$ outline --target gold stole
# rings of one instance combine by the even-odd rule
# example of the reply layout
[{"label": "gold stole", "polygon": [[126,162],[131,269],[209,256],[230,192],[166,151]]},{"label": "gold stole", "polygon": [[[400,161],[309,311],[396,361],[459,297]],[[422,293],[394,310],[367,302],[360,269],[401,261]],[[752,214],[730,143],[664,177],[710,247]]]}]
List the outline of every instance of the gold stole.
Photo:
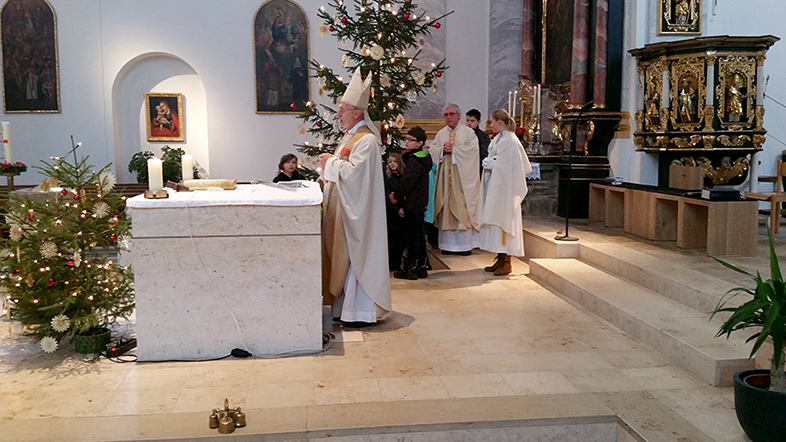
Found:
[{"label": "gold stole", "polygon": [[[473,228],[472,223],[466,205],[466,200],[457,165],[454,165],[452,161],[452,154],[448,153],[445,156],[437,171],[435,194],[435,224],[439,229],[446,230],[458,230],[458,221],[468,229]],[[455,145],[456,131],[449,131],[449,141]],[[447,205],[448,211],[443,211],[445,203],[444,196],[446,182],[448,187],[447,192]]]},{"label": "gold stole", "polygon": [[[332,305],[334,298],[339,296],[342,292],[350,262],[346,237],[339,205],[341,204],[336,188],[338,183],[331,183],[328,195],[323,201],[323,215],[322,282],[323,305]],[[358,130],[341,149],[338,158],[344,160],[348,158],[355,143],[371,131],[367,126],[361,126]]]}]

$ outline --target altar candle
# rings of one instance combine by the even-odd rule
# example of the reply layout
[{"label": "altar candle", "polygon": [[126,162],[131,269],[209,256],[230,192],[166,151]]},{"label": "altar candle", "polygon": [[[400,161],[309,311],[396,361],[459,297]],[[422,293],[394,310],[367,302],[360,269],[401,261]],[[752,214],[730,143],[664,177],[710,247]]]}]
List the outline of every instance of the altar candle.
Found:
[{"label": "altar candle", "polygon": [[2,122],[2,128],[3,152],[4,152],[5,162],[9,163],[13,163],[13,155],[11,143],[11,139],[10,122]]},{"label": "altar candle", "polygon": [[154,191],[163,190],[163,185],[162,160],[154,157],[147,160],[148,170],[148,174],[149,190]]},{"label": "altar candle", "polygon": [[181,156],[182,170],[182,180],[190,180],[194,178],[193,173],[193,169],[194,165],[193,160],[193,156],[189,154],[185,154]]},{"label": "altar candle", "polygon": [[511,117],[515,119],[515,117],[517,105],[518,90],[514,90],[513,93],[513,104],[512,113],[509,114]]},{"label": "altar candle", "polygon": [[512,91],[509,91],[508,96],[508,105],[507,109],[508,113],[510,113],[512,104]]},{"label": "altar candle", "polygon": [[534,113],[539,116],[541,113],[541,87],[539,84],[535,86],[533,102],[534,102]]}]

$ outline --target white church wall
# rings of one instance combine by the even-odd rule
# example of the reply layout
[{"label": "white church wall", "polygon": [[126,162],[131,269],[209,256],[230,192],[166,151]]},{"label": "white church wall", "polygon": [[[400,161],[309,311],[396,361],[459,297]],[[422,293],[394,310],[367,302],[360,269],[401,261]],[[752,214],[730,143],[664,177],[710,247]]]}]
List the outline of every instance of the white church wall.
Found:
[{"label": "white church wall", "polygon": [[[54,114],[4,114],[3,121],[11,121],[16,159],[30,165],[69,151],[69,134],[83,143],[79,154],[89,155],[92,163],[102,165],[111,162],[122,181],[134,181],[126,166],[132,151],[150,150],[158,153],[163,144],[185,148],[216,178],[232,178],[240,180],[272,179],[281,154],[297,151],[293,144],[317,140],[297,133],[298,120],[294,114],[255,114],[253,22],[256,11],[264,2],[260,0],[204,1],[181,0],[124,2],[101,0],[49,0],[57,16],[61,112]],[[488,1],[457,0],[447,3],[447,10],[456,10],[435,33],[446,32],[447,63],[452,67],[440,81],[439,87],[463,106],[478,107],[483,112],[487,101]],[[141,115],[146,91],[179,92],[184,94],[186,137],[185,143],[147,143]],[[309,19],[310,56],[341,72],[340,53],[335,37],[318,35],[317,9],[328,3],[324,0],[297,0]],[[36,172],[29,171],[16,179],[18,184],[35,184],[42,178]],[[172,59],[180,59],[189,72],[175,67],[168,76],[153,65],[174,66]],[[316,80],[311,80],[312,101],[328,102],[318,97]]]}]

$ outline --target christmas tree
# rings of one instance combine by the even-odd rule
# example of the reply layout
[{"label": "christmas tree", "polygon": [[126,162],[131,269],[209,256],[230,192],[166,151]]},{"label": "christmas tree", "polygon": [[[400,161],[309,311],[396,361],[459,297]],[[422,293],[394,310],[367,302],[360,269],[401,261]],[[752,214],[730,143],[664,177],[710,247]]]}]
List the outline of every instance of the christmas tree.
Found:
[{"label": "christmas tree", "polygon": [[12,318],[18,320],[39,339],[40,347],[47,352],[53,352],[62,338],[71,333],[87,333],[96,328],[110,324],[119,318],[128,316],[134,309],[133,275],[130,269],[111,262],[130,229],[130,220],[122,209],[124,205],[123,197],[113,190],[115,178],[109,170],[111,164],[97,171],[87,163],[88,157],[77,159],[77,145],[72,149],[73,163],[58,157],[38,168],[47,178],[44,183],[61,187],[48,191],[43,198],[30,198],[11,195],[5,221],[11,229],[0,254],[0,283],[10,300]]},{"label": "christmas tree", "polygon": [[[341,63],[348,73],[347,80],[358,66],[364,76],[372,75],[372,93],[367,111],[374,122],[379,122],[382,141],[386,152],[399,152],[403,135],[401,131],[405,124],[404,113],[419,96],[431,88],[436,88],[436,82],[447,68],[443,60],[423,68],[417,62],[421,47],[425,44],[425,36],[442,26],[439,21],[450,13],[434,18],[430,17],[409,0],[391,0],[381,1],[355,0],[352,13],[343,1],[336,0],[331,6],[332,14],[324,6],[319,9],[318,16],[324,21],[319,27],[320,35],[334,35],[342,45],[340,49],[343,53]],[[299,131],[317,136],[319,142],[314,144],[305,143],[297,145],[299,151],[311,157],[316,157],[322,153],[333,153],[343,133],[338,126],[335,107],[310,102],[292,103],[293,109],[303,110],[299,118],[305,122]],[[348,84],[332,69],[315,60],[310,60],[312,70],[318,81],[320,98],[326,93],[335,103],[343,94]],[[305,170],[305,174],[312,177],[316,175],[312,170]]]}]

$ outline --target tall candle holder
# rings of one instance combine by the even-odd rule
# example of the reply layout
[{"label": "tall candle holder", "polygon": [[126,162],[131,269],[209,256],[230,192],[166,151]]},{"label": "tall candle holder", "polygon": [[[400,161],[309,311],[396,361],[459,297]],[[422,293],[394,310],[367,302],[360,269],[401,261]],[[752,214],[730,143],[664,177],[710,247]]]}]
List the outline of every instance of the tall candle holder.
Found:
[{"label": "tall candle holder", "polygon": [[19,175],[19,173],[3,173],[3,175],[5,175],[7,179],[7,186],[9,191],[13,191],[15,187],[14,186],[14,177]]},{"label": "tall candle holder", "polygon": [[530,130],[531,134],[530,141],[528,144],[528,155],[540,155],[544,154],[544,150],[543,145],[541,141],[541,134],[540,113],[537,114],[533,114],[533,121]]}]

